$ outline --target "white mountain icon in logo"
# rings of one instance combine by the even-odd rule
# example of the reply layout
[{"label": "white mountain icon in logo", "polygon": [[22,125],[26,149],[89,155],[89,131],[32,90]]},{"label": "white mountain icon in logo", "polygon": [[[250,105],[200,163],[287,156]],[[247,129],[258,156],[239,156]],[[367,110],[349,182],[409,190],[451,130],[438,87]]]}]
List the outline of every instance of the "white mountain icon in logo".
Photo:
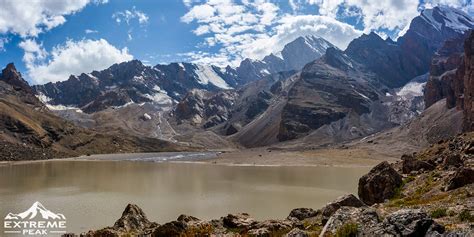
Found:
[{"label": "white mountain icon in logo", "polygon": [[40,213],[42,218],[45,219],[58,219],[62,220],[66,219],[64,215],[60,213],[54,213],[45,208],[41,203],[37,201],[30,208],[24,212],[16,214],[12,213],[8,213],[6,217],[5,218],[6,220],[10,220],[27,219],[25,218],[31,219],[35,218],[38,214],[38,212]]}]

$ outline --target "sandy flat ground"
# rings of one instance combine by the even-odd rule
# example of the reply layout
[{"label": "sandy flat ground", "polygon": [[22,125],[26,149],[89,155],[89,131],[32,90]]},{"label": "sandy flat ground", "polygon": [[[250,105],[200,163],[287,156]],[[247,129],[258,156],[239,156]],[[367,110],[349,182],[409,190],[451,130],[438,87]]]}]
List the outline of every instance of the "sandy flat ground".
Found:
[{"label": "sandy flat ground", "polygon": [[[352,148],[346,149],[330,148],[301,151],[272,150],[264,148],[258,148],[256,149],[251,149],[216,152],[217,153],[210,152],[209,157],[176,159],[172,160],[168,160],[168,162],[191,162],[221,165],[238,165],[261,166],[333,166],[354,167],[361,166],[365,167],[370,166],[374,166],[383,161],[395,162],[399,160],[399,156],[389,155],[374,151],[375,150]],[[0,162],[0,165],[17,164],[34,162],[80,160],[85,161],[102,161],[107,160],[111,161],[130,160],[134,160],[134,158],[161,157],[173,155],[173,153],[129,153],[127,154],[112,154],[85,156],[81,157],[58,159],[31,161]]]},{"label": "sandy flat ground", "polygon": [[202,162],[217,164],[234,165],[247,165],[292,166],[373,166],[383,161],[393,162],[399,159],[398,156],[391,156],[368,150],[362,149],[335,149],[329,148],[327,149],[322,149],[303,151],[287,151],[260,149],[253,149],[225,152],[221,153],[215,158],[208,159]]}]

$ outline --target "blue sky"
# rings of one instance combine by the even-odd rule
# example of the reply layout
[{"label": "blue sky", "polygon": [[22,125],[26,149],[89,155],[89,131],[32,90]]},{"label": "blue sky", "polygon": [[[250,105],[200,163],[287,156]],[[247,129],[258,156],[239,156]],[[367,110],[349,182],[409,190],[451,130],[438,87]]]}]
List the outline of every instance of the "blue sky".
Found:
[{"label": "blue sky", "polygon": [[299,36],[311,34],[323,37],[342,49],[353,39],[363,33],[374,31],[385,37],[397,38],[406,28],[413,17],[419,14],[420,10],[441,4],[456,7],[472,14],[474,10],[471,0],[434,0],[417,2],[412,0],[379,0],[375,1],[357,0],[235,0],[43,0],[0,0],[0,42],[0,64],[4,65],[13,61],[29,82],[34,84],[65,80],[72,74],[104,69],[114,63],[125,61],[135,58],[151,65],[179,61],[193,62],[223,66],[228,65],[236,66],[244,58],[260,59],[270,53],[276,53],[287,43]]}]

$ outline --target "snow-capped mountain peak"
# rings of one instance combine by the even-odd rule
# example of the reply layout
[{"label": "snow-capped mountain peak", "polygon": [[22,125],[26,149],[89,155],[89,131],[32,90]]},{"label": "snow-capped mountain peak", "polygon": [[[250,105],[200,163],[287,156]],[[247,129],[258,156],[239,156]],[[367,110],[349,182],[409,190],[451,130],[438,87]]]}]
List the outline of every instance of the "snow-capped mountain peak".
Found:
[{"label": "snow-capped mountain peak", "polygon": [[449,28],[455,31],[459,32],[463,32],[474,27],[474,20],[469,15],[464,12],[457,9],[445,6],[440,6],[430,9],[426,9],[422,11],[421,16],[427,23],[431,25],[436,29],[441,31],[443,27]]}]

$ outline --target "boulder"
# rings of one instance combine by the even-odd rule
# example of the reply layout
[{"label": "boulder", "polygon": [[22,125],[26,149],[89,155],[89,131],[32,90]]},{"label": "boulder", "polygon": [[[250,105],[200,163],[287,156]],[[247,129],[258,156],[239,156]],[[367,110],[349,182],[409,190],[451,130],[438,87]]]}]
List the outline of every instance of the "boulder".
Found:
[{"label": "boulder", "polygon": [[425,161],[418,160],[412,156],[408,155],[403,155],[402,158],[402,172],[405,174],[409,174],[413,171],[418,171],[423,170],[427,171],[428,170],[434,170],[435,168],[435,166]]},{"label": "boulder", "polygon": [[386,161],[384,161],[371,169],[369,173],[363,176],[359,180],[358,191],[358,195],[361,200],[365,203],[369,205],[376,203],[380,203],[387,199],[392,197],[395,193],[395,189],[399,187],[402,183],[402,178],[392,166]]},{"label": "boulder", "polygon": [[319,210],[315,210],[311,208],[297,208],[292,210],[287,218],[287,219],[291,219],[295,218],[299,220],[303,220],[309,218],[317,216],[320,212]]},{"label": "boulder", "polygon": [[260,222],[259,222],[251,226],[249,231],[247,233],[248,235],[253,236],[262,236],[260,237],[267,236],[278,236],[289,231],[293,228],[293,222],[292,222],[288,220],[268,220]]},{"label": "boulder", "polygon": [[447,155],[443,160],[443,166],[446,170],[447,169],[451,167],[459,167],[463,166],[463,162],[460,155],[458,154],[449,154],[451,155]]},{"label": "boulder", "polygon": [[104,236],[111,237],[127,235],[148,235],[153,232],[153,230],[159,226],[157,223],[149,221],[141,208],[134,204],[128,204],[122,214],[121,218],[118,219],[112,227],[108,227],[95,231],[90,231],[83,235],[88,237],[97,236]]},{"label": "boulder", "polygon": [[375,210],[376,209],[364,207],[359,208],[351,207],[341,207],[328,221],[322,231],[320,236],[329,236],[333,235],[342,227],[347,224],[352,223],[357,225],[358,232],[358,236],[435,236],[444,233],[444,227],[440,225],[430,218],[429,215],[422,211],[417,209],[403,209],[390,214],[382,221]]},{"label": "boulder", "polygon": [[474,170],[469,168],[460,168],[448,181],[446,187],[446,191],[447,191],[459,188],[469,184],[474,183]]},{"label": "boulder", "polygon": [[194,222],[198,222],[202,221],[198,218],[192,216],[181,214],[183,215],[180,215],[177,219],[177,221],[183,222],[185,223]]},{"label": "boulder", "polygon": [[141,208],[134,204],[128,204],[122,214],[121,218],[116,221],[113,227],[115,229],[126,232],[133,232],[142,231],[156,224],[149,221]]},{"label": "boulder", "polygon": [[271,232],[280,232],[285,230],[288,231],[292,228],[293,224],[291,221],[287,220],[266,220],[256,224],[251,227],[253,229],[259,229],[264,228],[270,231]]},{"label": "boulder", "polygon": [[[331,216],[323,228],[320,236],[334,236],[338,229],[339,229],[346,224],[351,223],[356,224],[360,233],[369,232],[369,230],[374,228],[379,225],[379,216],[374,208],[366,207],[362,207],[358,208],[354,207],[341,207]],[[374,235],[366,235],[369,236],[376,236]]]},{"label": "boulder", "polygon": [[295,228],[293,229],[285,235],[287,236],[285,237],[309,237],[309,234],[305,231],[302,230],[298,228]]},{"label": "boulder", "polygon": [[157,228],[156,228],[152,234],[153,237],[177,237],[182,236],[185,232],[187,227],[185,223],[180,221],[173,221],[162,225]]},{"label": "boulder", "polygon": [[258,229],[253,229],[248,231],[247,233],[249,236],[262,237],[269,237],[271,236],[271,232],[268,229],[264,228],[260,228]]},{"label": "boulder", "polygon": [[345,195],[338,198],[332,202],[328,203],[325,207],[322,208],[322,216],[323,224],[325,224],[332,214],[334,214],[337,210],[343,206],[357,207],[361,207],[365,205],[365,204],[352,194],[347,194],[349,195]]},{"label": "boulder", "polygon": [[435,222],[428,214],[424,212],[419,209],[402,209],[391,214],[387,216],[381,224],[381,228],[378,228],[373,234],[377,235],[392,236],[426,236],[428,232],[435,233],[444,233],[444,227]]},{"label": "boulder", "polygon": [[249,229],[250,226],[257,224],[257,222],[246,213],[242,213],[238,214],[229,214],[225,217],[223,217],[223,221],[224,227],[229,228]]}]

